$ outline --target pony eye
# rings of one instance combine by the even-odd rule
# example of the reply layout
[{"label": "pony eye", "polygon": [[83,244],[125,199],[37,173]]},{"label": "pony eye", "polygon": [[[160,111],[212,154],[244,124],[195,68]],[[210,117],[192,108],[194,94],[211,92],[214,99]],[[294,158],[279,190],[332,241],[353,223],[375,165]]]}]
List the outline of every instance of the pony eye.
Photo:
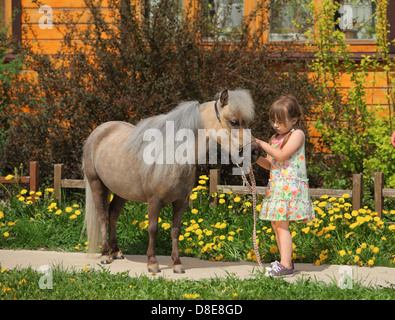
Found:
[{"label": "pony eye", "polygon": [[239,126],[239,122],[236,120],[232,120],[231,119],[230,124],[235,127]]}]

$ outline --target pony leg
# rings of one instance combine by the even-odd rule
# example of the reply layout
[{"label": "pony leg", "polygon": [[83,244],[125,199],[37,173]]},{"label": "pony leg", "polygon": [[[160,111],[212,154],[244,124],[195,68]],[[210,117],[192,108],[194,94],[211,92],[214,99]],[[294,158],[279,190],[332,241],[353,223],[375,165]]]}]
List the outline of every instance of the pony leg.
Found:
[{"label": "pony leg", "polygon": [[123,259],[124,257],[121,251],[118,246],[117,239],[117,234],[116,227],[117,221],[122,210],[126,202],[126,200],[114,194],[114,197],[110,204],[109,211],[109,241],[108,241],[111,251],[110,257],[113,259]]},{"label": "pony leg", "polygon": [[100,231],[102,238],[102,249],[101,264],[107,264],[111,262],[111,259],[109,255],[109,246],[107,240],[107,235],[108,213],[108,190],[106,186],[98,179],[94,179],[89,181],[92,192],[93,199],[97,213],[100,227]]},{"label": "pony leg", "polygon": [[172,225],[171,233],[172,239],[172,252],[171,256],[173,261],[173,273],[185,273],[184,268],[180,260],[179,249],[179,237],[181,229],[181,223],[182,217],[188,204],[188,198],[182,199],[176,201],[172,203],[173,208]]},{"label": "pony leg", "polygon": [[155,247],[156,237],[158,233],[158,220],[160,212],[163,206],[163,204],[161,200],[157,198],[151,198],[148,202],[148,220],[149,224],[148,227],[149,239],[149,243],[147,253],[148,261],[147,266],[149,272],[156,272],[154,273],[160,272],[159,265],[156,259],[155,254]]}]

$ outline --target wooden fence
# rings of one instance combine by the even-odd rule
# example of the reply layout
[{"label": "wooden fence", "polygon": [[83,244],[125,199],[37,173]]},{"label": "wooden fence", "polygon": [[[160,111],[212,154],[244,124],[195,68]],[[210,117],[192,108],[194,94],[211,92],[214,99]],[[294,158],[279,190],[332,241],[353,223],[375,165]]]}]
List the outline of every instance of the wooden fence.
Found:
[{"label": "wooden fence", "polygon": [[[353,186],[352,190],[331,189],[309,188],[310,196],[315,197],[320,197],[324,195],[331,197],[341,197],[347,193],[352,197],[352,204],[353,210],[357,210],[362,207],[363,193],[363,178],[362,174],[353,174]],[[384,188],[383,173],[376,172],[375,175],[374,193],[375,197],[375,210],[381,219],[384,204],[384,197],[395,197],[395,189],[388,189]],[[220,169],[212,169],[210,172],[210,183],[209,190],[210,194],[217,192],[220,188],[224,193],[231,190],[236,194],[242,195],[251,193],[250,188],[245,186],[220,185]],[[257,186],[256,191],[258,195],[264,195],[266,192],[266,187]],[[216,206],[218,200],[215,196],[212,201],[213,205]]]},{"label": "wooden fence", "polygon": [[[39,189],[39,163],[36,161],[30,161],[29,164],[29,176],[22,176],[8,180],[4,177],[0,177],[0,184],[8,184],[12,183],[17,184],[29,184],[30,188],[30,191],[35,191],[36,193]],[[35,202],[35,198],[33,196],[31,201]]]},{"label": "wooden fence", "polygon": [[85,188],[85,181],[83,180],[69,179],[64,179],[64,168],[63,164],[55,164],[54,167],[54,190],[55,196],[58,201],[61,201],[61,189],[64,188]]},{"label": "wooden fence", "polygon": [[[352,204],[353,210],[357,210],[362,207],[363,195],[363,178],[362,174],[353,174],[353,186],[352,190],[331,189],[311,188],[309,193],[313,197],[319,197],[325,195],[332,197],[341,197],[347,193],[352,197]],[[61,188],[85,188],[85,180],[64,179],[64,175],[63,164],[55,164],[54,169],[54,190],[56,198],[61,202]],[[243,195],[252,193],[247,186],[231,185],[220,185],[220,169],[210,169],[209,189],[210,195],[221,189],[223,193],[231,190],[236,194]],[[384,204],[384,197],[395,197],[395,189],[391,189],[383,188],[384,182],[383,177],[383,173],[375,173],[375,189],[374,193],[375,197],[375,210],[381,218]],[[266,187],[257,186],[256,190],[258,195],[262,195],[266,193]],[[213,206],[217,206],[217,197],[214,197],[212,201]]]}]

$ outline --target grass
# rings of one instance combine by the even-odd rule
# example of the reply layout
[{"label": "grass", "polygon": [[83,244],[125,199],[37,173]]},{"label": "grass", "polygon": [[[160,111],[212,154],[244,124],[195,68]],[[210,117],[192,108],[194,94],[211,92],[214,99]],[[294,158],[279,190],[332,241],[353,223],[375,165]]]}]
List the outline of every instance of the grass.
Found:
[{"label": "grass", "polygon": [[355,282],[352,289],[340,289],[336,283],[330,284],[307,280],[298,280],[294,284],[281,279],[266,278],[262,273],[253,279],[241,280],[230,275],[224,279],[217,278],[194,281],[184,279],[178,280],[173,280],[162,278],[154,278],[150,276],[142,276],[134,278],[129,277],[127,272],[123,273],[112,274],[105,270],[91,270],[79,271],[71,270],[65,271],[56,266],[52,271],[52,289],[40,289],[38,283],[43,274],[37,272],[30,268],[7,270],[3,269],[0,275],[0,300],[28,300],[32,299],[57,300],[192,300],[320,300],[395,300],[395,292],[393,288],[382,288],[364,287]]},{"label": "grass", "polygon": [[[333,264],[345,264],[363,266],[384,266],[391,267],[395,265],[395,225],[388,224],[395,221],[395,210],[383,211],[383,218],[379,218],[377,213],[365,207],[357,211],[351,208],[351,198],[346,194],[340,198],[323,196],[315,201],[316,220],[306,223],[293,222],[289,225],[293,240],[293,258],[296,263]],[[251,195],[241,198],[231,192],[209,195],[205,186],[208,182],[207,176],[202,176],[191,197],[194,206],[188,207],[183,217],[179,244],[182,256],[190,256],[208,260],[229,261],[245,260],[256,261],[252,240],[253,221]],[[81,235],[83,225],[84,203],[71,199],[59,203],[53,199],[52,188],[33,194],[22,188],[11,194],[9,200],[0,204],[0,248],[19,249],[43,249],[85,252],[87,245],[85,235]],[[147,205],[143,203],[127,202],[118,222],[118,237],[119,245],[123,252],[129,254],[145,254],[148,246],[148,228]],[[257,220],[257,235],[261,257],[264,262],[271,262],[280,258],[275,238],[270,222]],[[160,217],[156,251],[157,255],[171,255],[171,205],[163,208]],[[209,203],[213,196],[217,197],[218,207],[214,208]]]},{"label": "grass", "polygon": [[[56,267],[53,271],[53,290],[41,290],[37,284],[42,274],[29,268],[20,270],[3,270],[0,274],[0,299],[117,299],[215,300],[278,299],[370,299],[394,299],[394,288],[367,288],[355,283],[352,289],[342,290],[335,281],[331,285],[302,279],[293,284],[280,279],[268,279],[260,275],[254,279],[240,280],[230,276],[226,279],[217,279],[194,281],[146,277],[130,278],[124,273],[114,275],[103,271],[88,270],[84,272],[66,271]],[[331,198],[324,196],[315,200],[316,220],[309,223],[291,223],[290,228],[293,239],[293,258],[296,263],[331,264],[340,264],[364,266],[382,266],[393,267],[395,263],[395,226],[389,224],[395,221],[395,210],[383,211],[383,218],[379,218],[377,213],[367,207],[354,212],[351,208],[351,200],[347,194],[340,198]],[[205,186],[208,182],[207,176],[202,176],[191,197],[194,206],[188,207],[183,217],[180,244],[181,256],[197,257],[202,259],[222,261],[243,260],[256,261],[252,240],[253,213],[251,195],[242,198],[230,192],[209,195]],[[60,251],[84,252],[88,245],[85,235],[80,236],[83,225],[84,204],[75,197],[69,197],[60,203],[54,200],[52,188],[48,188],[35,194],[17,186],[14,191],[9,193],[9,200],[0,202],[0,249],[44,249]],[[120,248],[127,254],[146,254],[148,242],[148,231],[147,206],[143,203],[127,202],[118,222],[118,239]],[[258,220],[257,225],[257,234],[261,256],[264,262],[272,262],[280,257],[270,222]],[[171,205],[163,209],[160,216],[156,255],[171,255]],[[214,208],[209,203],[212,197],[217,197],[218,207]]]}]

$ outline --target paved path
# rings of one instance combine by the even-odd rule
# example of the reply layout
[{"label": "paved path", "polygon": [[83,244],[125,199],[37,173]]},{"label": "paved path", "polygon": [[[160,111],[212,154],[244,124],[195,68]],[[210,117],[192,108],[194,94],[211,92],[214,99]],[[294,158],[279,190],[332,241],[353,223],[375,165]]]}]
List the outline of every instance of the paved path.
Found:
[{"label": "paved path", "polygon": [[[125,255],[125,259],[121,260],[115,260],[109,265],[103,266],[113,273],[129,271],[130,276],[139,276],[143,274],[153,277],[164,277],[167,279],[177,279],[188,278],[192,280],[197,280],[202,278],[221,277],[226,277],[230,274],[234,274],[237,277],[243,279],[254,277],[259,268],[258,264],[251,262],[214,262],[186,257],[182,257],[182,261],[186,271],[186,274],[174,274],[172,270],[172,259],[168,256],[156,256],[160,265],[161,272],[154,275],[148,272],[146,266],[147,260],[146,256],[138,255]],[[78,270],[82,269],[86,266],[90,268],[100,269],[100,255],[89,256],[85,253],[79,253],[44,251],[20,250],[0,250],[0,262],[1,268],[22,268],[31,267],[37,271],[42,265],[61,266],[66,269],[74,268]],[[353,272],[352,276],[353,280],[365,286],[379,286],[395,288],[395,268],[377,267],[370,268],[366,267],[356,267],[351,267]],[[327,283],[337,283],[342,276],[343,272],[341,268],[346,266],[332,265],[327,265],[315,266],[311,264],[297,263],[295,266],[296,272],[294,277],[290,278],[284,278],[288,281],[295,281],[300,278],[309,278],[313,280],[323,281]],[[348,272],[350,267],[345,267]]]}]

